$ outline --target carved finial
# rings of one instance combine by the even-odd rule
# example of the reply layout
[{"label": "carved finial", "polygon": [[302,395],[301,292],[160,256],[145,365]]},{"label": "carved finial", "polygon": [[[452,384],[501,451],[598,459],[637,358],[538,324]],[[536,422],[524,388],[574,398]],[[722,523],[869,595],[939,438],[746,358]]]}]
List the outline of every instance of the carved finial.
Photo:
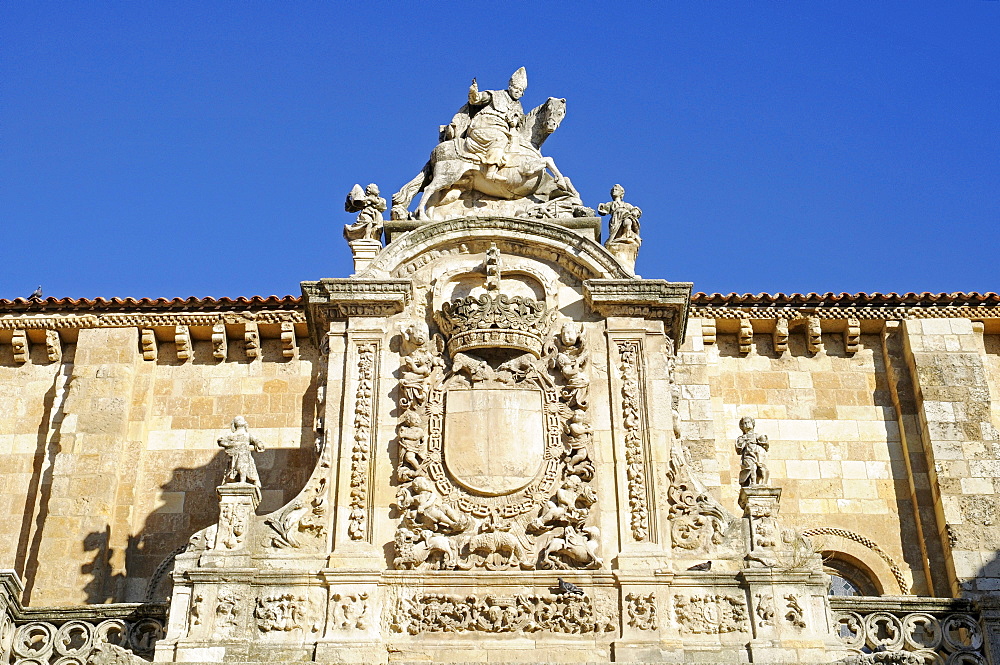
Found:
[{"label": "carved finial", "polygon": [[746,416],[739,420],[739,426],[742,432],[736,442],[736,448],[741,457],[741,467],[739,479],[741,487],[754,487],[769,484],[769,472],[766,465],[769,446],[768,436],[754,432],[755,422],[752,417]]},{"label": "carved finial", "polygon": [[639,219],[642,214],[641,209],[624,201],[625,189],[619,184],[615,184],[612,188],[610,193],[612,201],[600,204],[597,209],[600,215],[610,215],[608,237],[605,246],[623,265],[634,272],[634,266],[641,240],[639,233],[640,229]]}]

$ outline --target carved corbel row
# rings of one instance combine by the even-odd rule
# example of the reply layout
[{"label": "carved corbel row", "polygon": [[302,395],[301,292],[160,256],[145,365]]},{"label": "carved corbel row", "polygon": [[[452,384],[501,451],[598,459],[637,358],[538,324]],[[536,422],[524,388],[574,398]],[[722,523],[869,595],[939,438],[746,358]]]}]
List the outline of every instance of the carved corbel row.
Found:
[{"label": "carved corbel row", "polygon": [[[221,362],[226,360],[229,354],[229,338],[240,339],[240,332],[233,335],[230,329],[236,326],[219,319],[211,326],[212,357]],[[177,360],[188,361],[194,357],[194,338],[191,325],[176,325],[167,328],[169,339],[175,344]],[[261,357],[261,335],[257,321],[245,321],[242,336],[246,357],[251,360]],[[139,338],[141,354],[144,360],[153,361],[158,359],[159,340],[163,339],[163,330],[158,340],[156,328],[141,326]],[[281,321],[279,337],[284,358],[294,358],[298,354],[295,321]],[[46,347],[50,360],[55,360],[61,357],[60,342],[57,330],[46,331]],[[14,340],[18,340],[18,331],[14,330]],[[27,338],[24,337],[24,348],[27,349]]]},{"label": "carved corbel row", "polygon": [[861,333],[859,320],[854,318],[847,319],[845,330],[843,334],[846,353],[852,355],[856,353],[860,350],[860,337]]},{"label": "carved corbel row", "polygon": [[710,345],[715,345],[717,341],[717,331],[716,320],[713,318],[704,318],[702,321],[702,330],[703,344],[707,346]]},{"label": "carved corbel row", "polygon": [[25,329],[15,329],[12,334],[12,346],[14,359],[15,363],[22,364],[27,362],[30,356],[30,345]]}]

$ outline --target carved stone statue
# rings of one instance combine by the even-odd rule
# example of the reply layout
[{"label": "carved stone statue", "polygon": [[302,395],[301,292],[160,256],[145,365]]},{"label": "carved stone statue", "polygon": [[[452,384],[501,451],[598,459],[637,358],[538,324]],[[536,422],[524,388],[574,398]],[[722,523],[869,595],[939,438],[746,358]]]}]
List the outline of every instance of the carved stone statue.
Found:
[{"label": "carved stone statue", "polygon": [[361,240],[380,240],[384,224],[384,219],[382,214],[387,208],[386,200],[379,196],[379,187],[373,183],[368,185],[364,192],[357,183],[348,195],[345,204],[345,211],[351,213],[357,212],[358,216],[353,224],[345,225],[344,236],[348,241]]},{"label": "carved stone statue", "polygon": [[572,183],[560,173],[552,159],[541,154],[540,146],[548,136],[557,129],[565,114],[565,99],[551,98],[525,115],[520,100],[527,86],[527,75],[522,67],[512,77],[506,90],[480,90],[474,79],[468,93],[468,103],[457,112],[449,124],[441,127],[439,144],[420,173],[393,196],[392,219],[407,219],[412,217],[408,207],[419,192],[423,192],[416,214],[417,219],[441,219],[464,216],[477,209],[509,216],[544,217],[592,215],[593,211],[585,207]]},{"label": "carved stone statue", "polygon": [[218,445],[224,449],[230,458],[228,467],[224,477],[224,483],[247,483],[260,488],[260,482],[255,463],[252,456],[251,448],[259,452],[264,450],[264,444],[249,433],[247,421],[243,416],[238,416],[233,419],[231,426],[232,433],[218,439]]},{"label": "carved stone statue", "polygon": [[769,472],[767,468],[768,436],[754,432],[755,422],[752,417],[742,417],[739,423],[742,433],[736,441],[736,448],[741,457],[741,468],[739,478],[740,485],[744,487],[751,487],[769,484]]},{"label": "carved stone statue", "polygon": [[609,224],[609,232],[605,247],[624,264],[633,270],[641,240],[639,233],[640,228],[639,219],[642,214],[641,209],[624,201],[625,189],[619,184],[615,184],[611,190],[612,201],[599,204],[597,210],[600,215],[610,215]]}]

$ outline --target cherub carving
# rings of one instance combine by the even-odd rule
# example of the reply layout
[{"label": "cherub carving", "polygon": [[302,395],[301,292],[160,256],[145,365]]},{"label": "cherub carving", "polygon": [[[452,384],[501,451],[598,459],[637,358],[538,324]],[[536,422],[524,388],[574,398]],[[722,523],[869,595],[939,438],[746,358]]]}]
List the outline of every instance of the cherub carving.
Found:
[{"label": "cherub carving", "polygon": [[[444,344],[439,334],[429,341],[427,331],[417,324],[406,326],[402,334],[401,349],[403,353],[401,360],[401,375],[400,384],[401,388],[400,405],[404,410],[423,404],[426,398],[431,376],[435,369],[445,365],[441,356]],[[430,341],[434,346],[428,349]]]},{"label": "cherub carving", "polygon": [[401,483],[414,479],[419,473],[423,465],[424,443],[426,434],[424,420],[416,410],[408,410],[403,413],[398,428],[398,435],[400,446],[400,461],[397,471],[397,478]]},{"label": "cherub carving", "polygon": [[594,473],[594,467],[589,455],[589,446],[593,438],[593,429],[587,420],[587,412],[581,409],[576,409],[564,425],[564,430],[569,448],[565,456],[565,461],[568,473],[579,477],[585,481],[592,480]]},{"label": "cherub carving", "polygon": [[345,211],[351,213],[359,213],[355,222],[344,226],[344,236],[348,241],[361,240],[379,240],[382,234],[384,223],[383,213],[387,208],[386,200],[379,196],[380,192],[378,186],[372,182],[364,191],[357,183],[347,196],[345,204]]},{"label": "cherub carving", "polygon": [[550,352],[550,367],[554,368],[563,376],[565,383],[562,389],[563,400],[572,408],[586,409],[589,405],[587,398],[590,383],[590,379],[586,371],[589,363],[589,353],[585,350],[582,325],[567,322],[556,337],[554,347]]},{"label": "cherub carving", "polygon": [[557,491],[539,511],[538,517],[529,524],[528,531],[535,533],[541,533],[558,525],[572,523],[582,524],[589,515],[590,508],[597,500],[596,492],[577,475],[569,475]]},{"label": "cherub carving", "polygon": [[404,513],[404,524],[428,528],[438,532],[457,533],[463,531],[468,525],[468,519],[459,512],[449,506],[438,503],[438,497],[433,482],[426,477],[418,476],[410,484],[408,488],[401,488],[397,494],[396,503]]}]

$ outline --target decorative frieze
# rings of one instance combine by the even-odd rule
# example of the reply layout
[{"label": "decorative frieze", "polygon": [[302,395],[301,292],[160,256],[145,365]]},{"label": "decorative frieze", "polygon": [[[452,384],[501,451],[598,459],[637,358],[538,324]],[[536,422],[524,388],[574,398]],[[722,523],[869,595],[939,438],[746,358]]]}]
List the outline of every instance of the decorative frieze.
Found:
[{"label": "decorative frieze", "polygon": [[615,630],[617,619],[612,613],[598,610],[589,597],[575,594],[549,595],[487,595],[483,597],[472,595],[422,594],[400,599],[389,618],[392,631],[414,635],[431,632],[454,633],[476,632],[499,633],[532,633],[545,632],[575,634],[595,634],[608,633]]},{"label": "decorative frieze", "polygon": [[287,632],[304,629],[306,618],[306,601],[305,597],[291,593],[284,593],[257,597],[254,615],[259,631],[263,633],[275,631]]}]

